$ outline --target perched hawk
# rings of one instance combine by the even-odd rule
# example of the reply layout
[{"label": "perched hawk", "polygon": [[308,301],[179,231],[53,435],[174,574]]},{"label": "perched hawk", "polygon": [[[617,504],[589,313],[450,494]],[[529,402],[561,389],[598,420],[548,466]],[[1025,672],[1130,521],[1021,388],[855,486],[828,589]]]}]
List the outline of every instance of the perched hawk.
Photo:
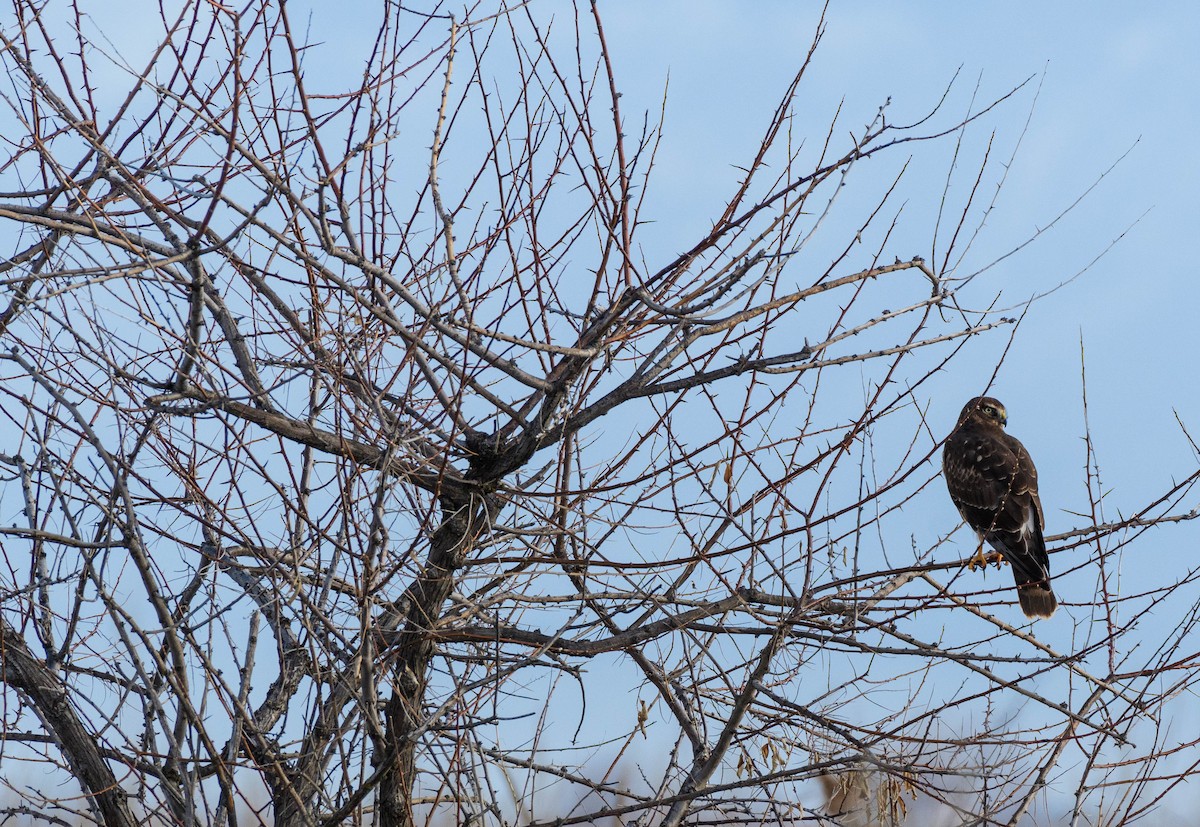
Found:
[{"label": "perched hawk", "polygon": [[967,524],[1011,565],[1022,610],[1027,617],[1051,617],[1058,605],[1050,585],[1050,575],[1043,534],[1043,513],[1037,486],[1037,473],[1029,454],[1021,443],[1004,431],[1008,416],[1003,405],[992,397],[976,397],[966,404],[944,446],[943,469],[950,496]]}]

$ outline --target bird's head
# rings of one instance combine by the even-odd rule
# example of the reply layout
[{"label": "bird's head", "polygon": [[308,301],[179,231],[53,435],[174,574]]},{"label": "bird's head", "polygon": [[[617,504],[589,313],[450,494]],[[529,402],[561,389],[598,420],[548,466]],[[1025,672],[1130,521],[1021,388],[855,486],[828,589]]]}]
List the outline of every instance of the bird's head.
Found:
[{"label": "bird's head", "polygon": [[1007,424],[1007,413],[1003,404],[993,397],[977,397],[972,399],[964,406],[959,418],[960,424],[970,419],[997,424],[1002,428]]}]

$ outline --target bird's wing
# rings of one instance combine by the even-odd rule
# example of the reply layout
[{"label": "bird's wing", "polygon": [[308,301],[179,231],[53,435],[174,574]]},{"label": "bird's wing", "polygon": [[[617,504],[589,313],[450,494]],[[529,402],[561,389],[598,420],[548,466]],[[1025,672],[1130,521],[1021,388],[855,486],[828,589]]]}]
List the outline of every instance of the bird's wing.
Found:
[{"label": "bird's wing", "polygon": [[947,441],[943,454],[943,463],[947,485],[952,498],[970,524],[978,530],[986,530],[988,523],[981,519],[976,520],[967,511],[993,513],[1000,509],[1010,490],[1014,473],[1019,464],[1017,454],[1004,442],[976,430],[958,432]]},{"label": "bird's wing", "polygon": [[994,548],[1004,553],[1012,566],[1017,585],[1049,580],[1049,563],[1043,536],[1044,517],[1038,489],[1037,471],[1027,451],[1019,441],[1006,434],[1005,440],[1014,459],[1009,482],[1009,489],[995,518],[993,529],[987,538]]}]

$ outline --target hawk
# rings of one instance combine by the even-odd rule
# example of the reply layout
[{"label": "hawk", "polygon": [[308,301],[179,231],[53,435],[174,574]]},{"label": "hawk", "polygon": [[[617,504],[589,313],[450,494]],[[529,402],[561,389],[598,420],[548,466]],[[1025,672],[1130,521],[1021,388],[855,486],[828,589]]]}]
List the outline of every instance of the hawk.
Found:
[{"label": "hawk", "polygon": [[944,446],[943,469],[950,496],[965,521],[978,533],[981,544],[985,541],[1011,565],[1022,611],[1029,618],[1052,616],[1058,605],[1052,589],[1047,554],[1043,537],[1043,511],[1038,492],[1036,469],[1025,447],[1015,438],[1006,433],[1007,413],[1000,401],[990,397],[976,397],[966,404]]}]

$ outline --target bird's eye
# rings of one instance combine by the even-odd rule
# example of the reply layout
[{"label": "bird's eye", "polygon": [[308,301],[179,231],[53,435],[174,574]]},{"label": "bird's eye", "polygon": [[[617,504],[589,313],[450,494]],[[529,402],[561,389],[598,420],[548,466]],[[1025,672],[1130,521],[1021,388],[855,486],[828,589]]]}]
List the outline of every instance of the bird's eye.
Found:
[{"label": "bird's eye", "polygon": [[995,410],[993,406],[989,405],[985,405],[982,409],[986,414],[991,415],[995,415]]}]

